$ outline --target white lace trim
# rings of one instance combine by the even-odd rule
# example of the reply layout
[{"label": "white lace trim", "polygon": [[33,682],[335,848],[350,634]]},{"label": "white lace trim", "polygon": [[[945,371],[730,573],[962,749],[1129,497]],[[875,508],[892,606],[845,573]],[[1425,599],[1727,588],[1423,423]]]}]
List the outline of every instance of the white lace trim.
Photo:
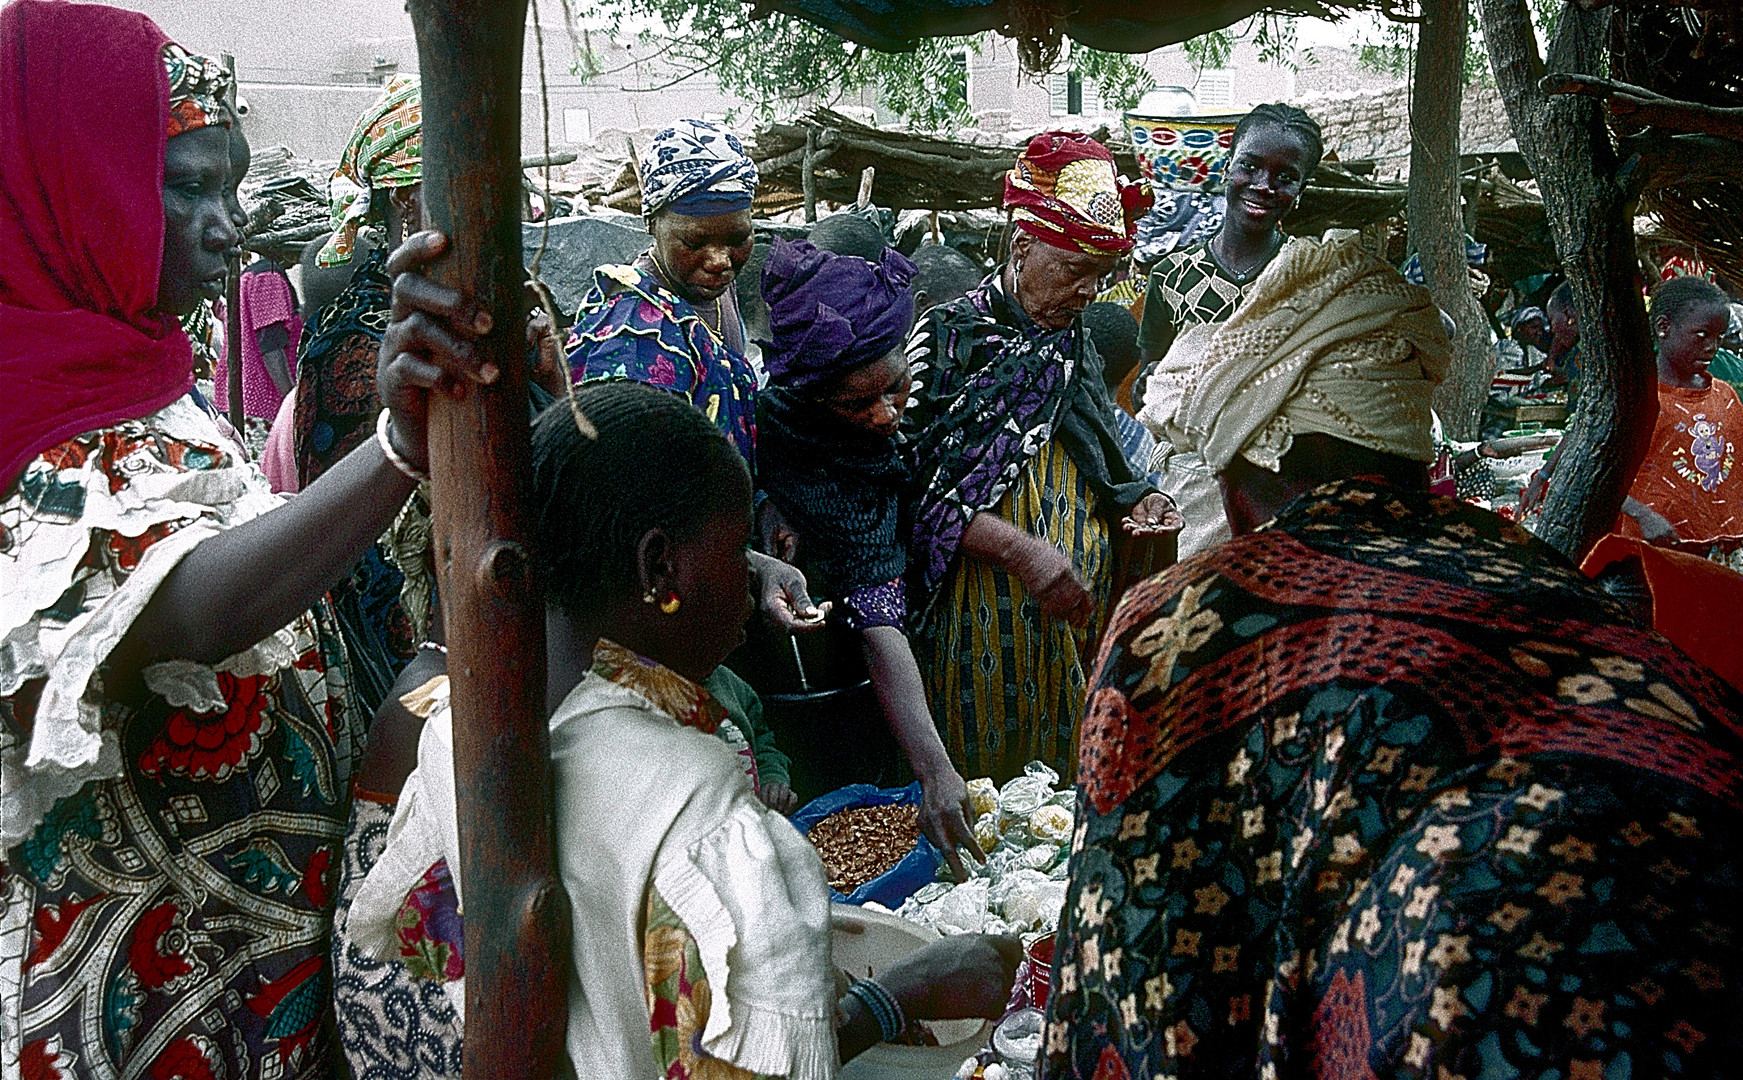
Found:
[{"label": "white lace trim", "polygon": [[[168,443],[195,444],[228,453],[228,443],[209,415],[185,397],[144,419],[114,426],[123,436],[139,439],[139,447],[113,464],[113,477],[94,456],[75,468],[55,469],[41,456],[26,469],[32,480],[80,490],[83,504],[75,517],[25,503],[21,485],[0,506],[0,516],[15,539],[16,548],[0,561],[0,695],[11,696],[32,679],[45,679],[27,746],[11,746],[1,753],[0,850],[29,837],[53,803],[91,780],[118,776],[123,768],[114,733],[104,731],[106,700],[99,670],[171,571],[198,544],[224,530],[265,513],[282,503],[256,468],[239,460],[215,469],[195,470],[173,462],[164,453]],[[197,677],[192,664],[156,665],[147,678],[172,687],[184,702],[221,707],[213,669],[251,675],[282,669],[295,660],[288,629]],[[86,556],[114,535],[131,539],[166,525],[174,531],[149,546],[131,573],[90,570]],[[55,609],[65,596],[78,602],[71,616]]]}]

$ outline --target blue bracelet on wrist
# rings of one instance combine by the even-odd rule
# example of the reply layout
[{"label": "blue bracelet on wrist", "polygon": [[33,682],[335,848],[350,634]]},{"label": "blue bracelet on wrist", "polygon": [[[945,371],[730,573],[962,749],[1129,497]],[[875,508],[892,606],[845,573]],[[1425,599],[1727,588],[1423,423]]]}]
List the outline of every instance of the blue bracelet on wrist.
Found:
[{"label": "blue bracelet on wrist", "polygon": [[868,979],[854,981],[847,991],[860,1000],[877,1021],[883,1042],[891,1042],[906,1030],[906,1019],[900,1005],[889,991],[874,981]]}]

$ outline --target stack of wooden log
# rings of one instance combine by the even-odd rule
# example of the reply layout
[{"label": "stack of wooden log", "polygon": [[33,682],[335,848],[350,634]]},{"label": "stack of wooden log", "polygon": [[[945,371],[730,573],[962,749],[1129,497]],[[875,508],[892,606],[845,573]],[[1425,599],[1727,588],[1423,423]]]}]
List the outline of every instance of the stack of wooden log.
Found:
[{"label": "stack of wooden log", "polygon": [[260,149],[253,154],[249,172],[238,192],[249,217],[244,243],[246,249],[273,259],[285,267],[296,263],[304,245],[332,228],[326,186],[335,164],[295,157],[283,146]]},{"label": "stack of wooden log", "polygon": [[[876,168],[872,202],[900,210],[917,209],[949,213],[998,207],[1002,196],[1004,175],[1019,154],[1020,146],[977,143],[870,127],[827,109],[816,109],[796,121],[771,125],[757,132],[751,148],[762,176],[755,211],[764,216],[802,206],[806,196],[806,160],[809,153],[812,199],[846,205],[856,200],[863,169]],[[1490,246],[1492,272],[1504,282],[1556,265],[1540,198],[1491,169],[1468,174],[1463,184],[1474,209],[1466,228]],[[1365,229],[1403,216],[1407,185],[1374,180],[1329,162],[1317,171],[1285,228],[1297,235],[1317,235],[1330,228]],[[1104,127],[1090,134],[1111,149],[1118,172],[1135,177],[1139,171],[1124,131],[1114,133]]]},{"label": "stack of wooden log", "polygon": [[1004,173],[1014,164],[1018,147],[982,145],[919,134],[871,127],[821,107],[794,122],[773,124],[758,131],[751,151],[761,174],[760,200],[769,211],[784,202],[789,209],[805,196],[807,153],[815,181],[814,198],[845,205],[856,202],[861,175],[868,166],[877,169],[871,199],[877,205],[896,209],[961,210],[998,206]]}]

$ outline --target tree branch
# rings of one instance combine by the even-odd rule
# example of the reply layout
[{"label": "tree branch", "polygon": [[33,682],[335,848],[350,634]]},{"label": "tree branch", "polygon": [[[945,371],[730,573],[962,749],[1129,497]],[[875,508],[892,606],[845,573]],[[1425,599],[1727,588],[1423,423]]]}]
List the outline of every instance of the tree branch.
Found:
[{"label": "tree branch", "polygon": [[1604,101],[1609,115],[1668,130],[1718,136],[1743,142],[1743,107],[1726,108],[1675,99],[1629,84],[1595,76],[1558,73],[1546,76],[1539,84],[1548,95],[1577,94],[1595,97]]},{"label": "tree branch", "polygon": [[717,58],[714,62],[693,69],[680,76],[658,86],[643,88],[620,86],[621,90],[631,93],[640,93],[659,92],[681,83],[697,75],[714,70],[720,66],[721,60]]},{"label": "tree branch", "polygon": [[1712,136],[1675,135],[1653,132],[1623,140],[1623,147],[1639,156],[1638,192],[1643,192],[1669,187],[1682,187],[1726,181],[1736,181],[1743,176],[1743,146],[1735,141]]}]

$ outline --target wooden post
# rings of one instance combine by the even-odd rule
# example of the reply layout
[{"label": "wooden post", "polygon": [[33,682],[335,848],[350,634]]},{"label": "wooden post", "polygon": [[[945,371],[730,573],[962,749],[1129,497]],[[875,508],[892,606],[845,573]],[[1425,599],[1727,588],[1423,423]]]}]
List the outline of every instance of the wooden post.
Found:
[{"label": "wooden post", "polygon": [[817,198],[815,168],[815,162],[817,150],[817,137],[815,128],[806,127],[806,141],[802,163],[802,190],[805,221],[809,223],[817,221]]},{"label": "wooden post", "polygon": [[[225,351],[227,382],[228,416],[239,437],[245,440],[245,416],[243,404],[243,383],[241,338],[242,322],[240,293],[241,257],[228,260],[226,291],[226,340]],[[220,60],[231,76],[232,98],[229,104],[234,110],[237,96],[235,61],[232,54],[224,53]]]},{"label": "wooden post", "polygon": [[243,406],[243,380],[241,354],[242,319],[240,309],[240,291],[241,259],[235,258],[228,261],[225,301],[226,305],[226,341],[225,346],[227,409],[228,417],[239,438],[243,438],[245,433],[245,416]]},{"label": "wooden post", "polygon": [[[1546,499],[1540,536],[1575,561],[1614,525],[1633,477],[1648,450],[1657,415],[1656,369],[1649,361],[1653,343],[1642,297],[1642,277],[1635,251],[1631,206],[1640,170],[1619,158],[1606,127],[1600,104],[1589,98],[1548,96],[1538,83],[1546,71],[1525,0],[1480,0],[1484,37],[1499,89],[1520,148],[1539,183],[1556,248],[1573,294],[1579,319],[1582,380],[1580,394]],[[1560,73],[1588,73],[1599,70],[1611,12],[1565,4],[1549,47],[1549,68]]]},{"label": "wooden post", "polygon": [[1408,240],[1418,253],[1427,287],[1435,303],[1455,321],[1450,372],[1433,396],[1448,435],[1461,440],[1479,439],[1482,413],[1495,369],[1487,321],[1471,292],[1460,197],[1459,136],[1464,61],[1468,35],[1466,0],[1422,0],[1411,107],[1411,152],[1407,210]]},{"label": "wooden post", "polygon": [[465,909],[466,989],[465,1080],[551,1080],[563,1070],[567,980],[571,969],[569,904],[554,870],[545,681],[544,608],[529,562],[529,409],[520,231],[520,75],[527,0],[410,0],[422,75],[424,221],[450,236],[451,246],[433,276],[472,295],[493,315],[494,331],[479,342],[481,358],[495,363],[503,374],[494,386],[469,388],[462,398],[432,397],[429,426],[436,560],[445,617],[452,699],[461,873]]},{"label": "wooden post", "polygon": [[876,170],[875,166],[868,166],[862,170],[859,188],[855,204],[856,209],[864,209],[872,204],[872,193],[875,181]]}]

